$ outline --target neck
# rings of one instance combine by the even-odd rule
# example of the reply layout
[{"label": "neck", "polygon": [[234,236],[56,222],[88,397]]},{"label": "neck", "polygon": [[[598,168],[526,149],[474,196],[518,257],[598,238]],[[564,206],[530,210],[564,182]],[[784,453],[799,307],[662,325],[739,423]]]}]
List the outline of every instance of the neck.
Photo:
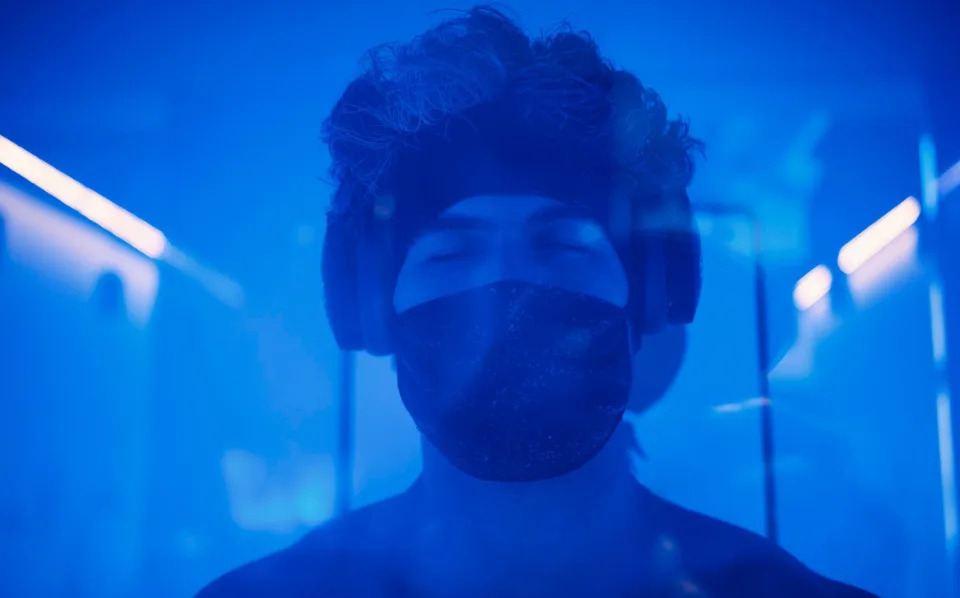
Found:
[{"label": "neck", "polygon": [[514,546],[551,543],[557,541],[569,542],[572,536],[580,537],[617,535],[623,533],[626,521],[635,516],[637,484],[630,471],[631,426],[623,423],[607,445],[590,461],[579,469],[555,478],[531,482],[499,482],[479,480],[456,469],[429,442],[423,441],[423,472],[417,486],[421,501],[430,517],[443,523],[446,528],[469,528],[469,536],[489,545],[504,543]]}]

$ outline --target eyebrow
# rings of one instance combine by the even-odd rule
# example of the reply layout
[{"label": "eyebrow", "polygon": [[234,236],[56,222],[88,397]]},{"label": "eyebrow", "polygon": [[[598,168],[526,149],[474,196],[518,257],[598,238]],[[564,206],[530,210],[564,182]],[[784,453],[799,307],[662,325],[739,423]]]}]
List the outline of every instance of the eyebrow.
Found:
[{"label": "eyebrow", "polygon": [[591,217],[586,209],[581,206],[573,204],[564,203],[562,204],[551,204],[543,207],[534,212],[527,220],[527,224],[533,224],[538,225],[547,224],[561,220],[586,219]]},{"label": "eyebrow", "polygon": [[424,226],[420,234],[421,236],[436,233],[450,231],[479,230],[490,226],[489,222],[479,217],[453,214],[442,214],[434,220]]},{"label": "eyebrow", "polygon": [[[453,214],[442,214],[432,222],[426,225],[420,235],[451,231],[459,231],[480,230],[491,227],[490,221],[480,217],[467,215]],[[526,220],[525,225],[542,225],[564,220],[589,218],[589,214],[582,206],[566,204],[552,204],[541,207],[530,215]]]}]

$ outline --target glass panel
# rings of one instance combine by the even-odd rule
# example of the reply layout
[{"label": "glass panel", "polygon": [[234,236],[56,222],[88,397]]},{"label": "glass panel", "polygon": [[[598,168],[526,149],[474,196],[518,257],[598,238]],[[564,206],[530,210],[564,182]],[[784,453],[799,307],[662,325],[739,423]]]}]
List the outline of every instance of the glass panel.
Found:
[{"label": "glass panel", "polygon": [[[687,327],[687,347],[682,366],[667,393],[646,413],[628,418],[636,427],[637,437],[648,459],[636,461],[638,478],[656,492],[688,508],[734,523],[761,534],[765,533],[764,471],[761,438],[761,410],[764,406],[758,385],[756,283],[750,220],[740,216],[700,214],[699,222],[703,237],[703,265],[704,277],[702,300],[694,323]],[[657,372],[657,357],[641,348],[636,376],[639,380],[650,371]],[[658,353],[657,339],[652,339],[650,353]]]},{"label": "glass panel", "polygon": [[947,595],[947,561],[945,549],[936,381],[931,357],[930,278],[917,255],[917,232],[911,229],[848,278],[849,296],[839,287],[813,308],[799,314],[798,339],[772,371],[777,462],[778,515],[783,546],[814,568],[887,597]]}]

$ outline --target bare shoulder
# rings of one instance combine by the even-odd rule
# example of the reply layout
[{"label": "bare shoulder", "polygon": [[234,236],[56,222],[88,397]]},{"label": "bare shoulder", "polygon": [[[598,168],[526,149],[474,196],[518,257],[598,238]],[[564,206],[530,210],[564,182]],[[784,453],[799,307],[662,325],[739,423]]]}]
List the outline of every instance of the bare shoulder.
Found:
[{"label": "bare shoulder", "polygon": [[706,586],[711,595],[732,596],[780,596],[785,598],[794,596],[834,598],[876,598],[873,594],[845,584],[831,580],[813,571],[788,552],[763,536],[723,521],[683,508],[654,495],[653,500],[660,515],[664,529],[669,530],[669,540],[675,545],[682,565]]},{"label": "bare shoulder", "polygon": [[394,497],[337,518],[311,531],[293,545],[228,572],[205,587],[197,594],[197,598],[257,598],[261,597],[290,598],[323,598],[345,596],[366,595],[375,591],[375,584],[387,582],[370,573],[380,564],[386,562],[385,553],[396,540],[396,521],[405,504],[401,497]]}]

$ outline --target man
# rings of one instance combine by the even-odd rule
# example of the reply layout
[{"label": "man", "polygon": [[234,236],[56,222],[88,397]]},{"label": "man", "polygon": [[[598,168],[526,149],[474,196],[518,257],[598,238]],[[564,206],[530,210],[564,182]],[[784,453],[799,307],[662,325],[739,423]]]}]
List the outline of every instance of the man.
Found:
[{"label": "man", "polygon": [[700,147],[681,120],[669,120],[660,98],[629,73],[611,68],[588,36],[566,30],[532,40],[495,8],[478,7],[443,23],[408,43],[373,50],[362,75],[350,84],[324,126],[338,186],[329,215],[323,262],[328,318],[342,348],[395,356],[400,396],[423,436],[423,473],[402,495],[347,515],[311,533],[290,548],[230,573],[199,594],[204,598],[224,596],[568,596],[853,597],[867,594],[822,578],[761,537],[670,504],[641,487],[630,474],[627,434],[620,425],[632,383],[632,362],[648,334],[692,320],[700,287],[700,249],[685,190],[692,175],[692,154]]}]

